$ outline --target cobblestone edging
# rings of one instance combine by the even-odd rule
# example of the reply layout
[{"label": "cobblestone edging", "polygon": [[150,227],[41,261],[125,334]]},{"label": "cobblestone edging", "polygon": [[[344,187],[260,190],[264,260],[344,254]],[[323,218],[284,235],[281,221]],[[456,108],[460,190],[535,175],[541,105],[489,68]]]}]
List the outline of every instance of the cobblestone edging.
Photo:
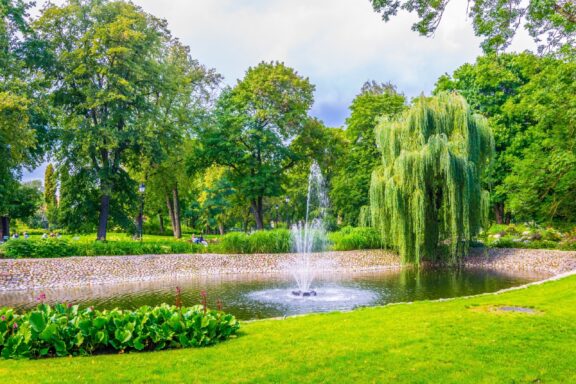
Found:
[{"label": "cobblestone edging", "polygon": [[[0,259],[0,291],[9,291],[36,288],[48,288],[111,284],[139,281],[149,281],[198,275],[239,274],[246,273],[270,273],[282,271],[282,266],[292,258],[293,254],[259,254],[237,255],[199,254],[183,255],[171,255],[74,257],[47,259]],[[505,271],[537,271],[555,275],[576,269],[576,252],[516,249],[474,249],[471,254],[464,262],[466,266],[487,268]],[[333,260],[331,271],[362,271],[386,269],[398,269],[402,267],[398,257],[392,252],[380,250],[331,252],[313,257]]]}]

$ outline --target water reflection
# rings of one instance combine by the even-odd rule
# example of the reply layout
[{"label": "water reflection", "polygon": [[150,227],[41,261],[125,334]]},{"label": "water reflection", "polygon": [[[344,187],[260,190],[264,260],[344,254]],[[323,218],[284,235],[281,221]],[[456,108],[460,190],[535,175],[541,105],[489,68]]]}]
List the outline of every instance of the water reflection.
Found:
[{"label": "water reflection", "polygon": [[[320,293],[316,299],[302,298],[295,300],[286,295],[295,287],[292,278],[289,274],[253,274],[206,276],[151,282],[130,283],[111,286],[83,286],[65,289],[43,289],[49,303],[64,302],[105,309],[118,308],[134,308],[144,305],[156,305],[164,302],[175,303],[175,286],[181,287],[185,306],[199,303],[201,290],[207,292],[209,305],[215,307],[218,299],[222,301],[224,310],[231,312],[241,319],[257,319],[305,313],[352,309],[359,306],[376,305],[397,302],[455,297],[495,291],[548,277],[538,273],[505,273],[482,269],[405,269],[400,271],[396,270],[330,274],[319,275],[313,287]],[[41,290],[31,290],[6,293],[0,293],[0,306],[11,306],[22,309],[34,306]]]}]

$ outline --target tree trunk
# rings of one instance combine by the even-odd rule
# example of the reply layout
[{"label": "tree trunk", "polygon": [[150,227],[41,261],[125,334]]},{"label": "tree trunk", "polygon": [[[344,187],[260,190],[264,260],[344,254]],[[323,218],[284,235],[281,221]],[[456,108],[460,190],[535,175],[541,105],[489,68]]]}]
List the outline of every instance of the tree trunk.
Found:
[{"label": "tree trunk", "polygon": [[173,233],[175,237],[176,232],[175,227],[175,223],[174,208],[169,194],[166,194],[166,202],[169,214],[170,220],[171,225],[173,229]]},{"label": "tree trunk", "polygon": [[0,219],[0,241],[3,241],[5,236],[10,237],[10,228],[9,217],[7,216],[2,216]]},{"label": "tree trunk", "polygon": [[161,211],[158,212],[159,226],[159,230],[160,234],[164,234],[165,229],[164,227],[164,223],[163,216]]},{"label": "tree trunk", "polygon": [[180,213],[179,200],[178,189],[176,186],[173,190],[173,194],[174,214],[175,221],[174,236],[178,239],[182,238],[181,237],[181,228]]},{"label": "tree trunk", "polygon": [[495,220],[497,224],[503,224],[504,222],[504,203],[496,203],[494,206],[494,210]]},{"label": "tree trunk", "polygon": [[219,221],[218,223],[218,227],[220,235],[224,235],[225,233],[224,226],[223,222]]},{"label": "tree trunk", "polygon": [[110,198],[110,194],[102,194],[101,201],[99,217],[99,223],[97,235],[97,240],[105,241],[107,234],[107,226],[109,214]]},{"label": "tree trunk", "polygon": [[264,229],[262,211],[262,206],[263,198],[261,197],[256,198],[258,199],[253,199],[251,203],[253,212],[255,218],[257,230],[260,230]]}]

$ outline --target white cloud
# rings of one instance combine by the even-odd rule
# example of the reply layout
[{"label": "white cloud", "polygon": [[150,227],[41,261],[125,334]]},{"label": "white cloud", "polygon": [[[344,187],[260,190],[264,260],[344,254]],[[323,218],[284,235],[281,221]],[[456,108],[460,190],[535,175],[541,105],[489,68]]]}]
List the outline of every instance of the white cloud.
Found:
[{"label": "white cloud", "polygon": [[463,63],[473,61],[481,52],[479,46],[480,40],[474,36],[471,23],[466,17],[466,2],[452,2],[448,7],[439,29],[433,38],[422,37],[410,29],[416,17],[402,12],[388,23],[384,23],[378,14],[374,13],[368,0],[173,0],[169,1],[135,0],[146,11],[168,20],[172,33],[191,47],[192,54],[202,62],[215,68],[223,74],[230,85],[240,78],[248,67],[264,60],[280,60],[293,67],[317,85],[315,112],[329,124],[338,125],[343,123],[347,107],[364,81],[371,79],[379,81],[391,81],[410,97],[430,92],[438,76],[446,72],[451,72]]}]

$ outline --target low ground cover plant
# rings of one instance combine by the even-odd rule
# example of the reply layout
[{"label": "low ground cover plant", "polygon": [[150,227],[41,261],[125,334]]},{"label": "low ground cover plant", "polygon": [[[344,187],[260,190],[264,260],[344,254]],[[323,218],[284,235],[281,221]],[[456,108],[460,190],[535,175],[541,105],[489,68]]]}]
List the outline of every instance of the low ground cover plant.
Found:
[{"label": "low ground cover plant", "polygon": [[220,311],[210,310],[201,305],[189,307],[173,306],[166,304],[155,307],[144,306],[134,311],[116,309],[100,311],[92,308],[81,309],[77,306],[59,304],[52,306],[45,304],[39,304],[36,309],[19,314],[14,309],[6,307],[0,308],[0,356],[4,358],[34,358],[120,352],[210,346],[234,336],[240,327],[234,316]]}]

